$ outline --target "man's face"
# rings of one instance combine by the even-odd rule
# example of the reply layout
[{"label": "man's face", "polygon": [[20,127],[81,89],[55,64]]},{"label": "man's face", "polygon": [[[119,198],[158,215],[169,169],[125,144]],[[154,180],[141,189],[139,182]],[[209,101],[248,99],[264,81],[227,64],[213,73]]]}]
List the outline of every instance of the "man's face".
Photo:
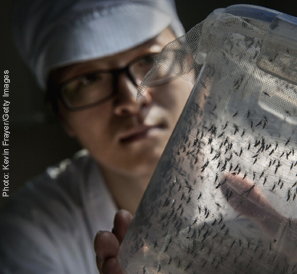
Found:
[{"label": "man's face", "polygon": [[[181,79],[176,79],[168,83],[151,88],[140,100],[136,102],[137,89],[124,72],[119,77],[116,96],[102,104],[88,109],[68,112],[60,102],[60,110],[67,132],[78,139],[84,148],[86,148],[103,169],[127,176],[146,176],[151,175],[156,166],[183,108],[192,88],[191,84]],[[60,69],[56,82],[63,82],[78,75],[98,70],[108,70],[123,67],[136,58],[147,54],[160,52],[165,45],[176,38],[169,29],[166,29],[155,38],[130,50],[108,57],[76,64]]]}]

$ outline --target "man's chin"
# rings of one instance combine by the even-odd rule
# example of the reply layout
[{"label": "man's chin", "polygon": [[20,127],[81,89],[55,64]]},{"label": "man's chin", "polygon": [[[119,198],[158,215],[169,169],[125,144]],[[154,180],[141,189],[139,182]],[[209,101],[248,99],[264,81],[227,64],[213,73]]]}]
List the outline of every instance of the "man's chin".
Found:
[{"label": "man's chin", "polygon": [[120,164],[119,162],[119,168],[123,173],[132,177],[141,177],[152,176],[153,173],[158,163],[163,151],[161,153],[161,151],[158,153],[154,153],[156,154],[150,153],[149,155],[145,153],[142,154],[137,156],[132,157],[134,156],[132,154],[128,155],[125,158]]}]

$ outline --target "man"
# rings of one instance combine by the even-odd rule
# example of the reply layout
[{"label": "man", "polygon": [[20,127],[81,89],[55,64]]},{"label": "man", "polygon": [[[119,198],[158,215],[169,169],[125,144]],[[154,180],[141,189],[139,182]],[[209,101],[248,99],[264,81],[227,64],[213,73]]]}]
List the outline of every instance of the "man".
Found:
[{"label": "man", "polygon": [[[88,151],[80,152],[71,163],[65,161],[58,167],[49,169],[46,174],[33,181],[14,198],[2,214],[0,231],[1,243],[2,273],[97,273],[92,249],[93,239],[97,230],[111,230],[113,217],[117,210],[122,208],[134,213],[149,180],[154,170],[191,89],[191,85],[178,78],[154,87],[135,103],[137,87],[147,71],[151,68],[156,56],[166,44],[183,32],[175,13],[173,3],[169,1],[59,1],[20,1],[16,18],[18,27],[15,36],[21,54],[35,74],[41,87],[47,87],[47,97],[51,106],[60,119],[69,135],[77,138]],[[100,269],[114,273],[121,271],[115,259],[119,244],[131,220],[131,216],[123,210],[116,215],[114,234],[99,233],[101,240],[96,239],[97,264]],[[179,92],[182,85],[184,93]]]},{"label": "man", "polygon": [[[47,173],[32,181],[11,200],[2,213],[0,229],[1,245],[0,249],[1,263],[1,273],[97,273],[93,250],[93,238],[98,230],[111,230],[114,215],[119,208],[134,213],[192,88],[191,84],[179,79],[167,82],[155,87],[137,102],[135,100],[138,85],[153,64],[158,54],[165,45],[184,32],[175,11],[174,2],[168,0],[158,1],[152,0],[134,1],[113,0],[63,1],[27,0],[17,2],[15,7],[14,24],[14,36],[18,50],[35,75],[38,82],[43,89],[47,89],[47,99],[69,135],[78,139],[85,149],[76,155],[72,162],[64,161],[59,166],[48,169]],[[184,92],[179,92],[182,85]]]}]

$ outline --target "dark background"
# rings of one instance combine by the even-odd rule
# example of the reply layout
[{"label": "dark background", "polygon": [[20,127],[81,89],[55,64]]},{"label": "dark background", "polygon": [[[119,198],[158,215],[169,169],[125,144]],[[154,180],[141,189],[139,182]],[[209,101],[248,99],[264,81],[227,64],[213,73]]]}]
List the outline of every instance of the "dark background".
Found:
[{"label": "dark background", "polygon": [[[10,20],[13,0],[1,1],[1,22],[0,26],[1,34],[0,54],[1,58],[1,71],[9,70],[11,82],[10,87],[10,97],[8,98],[10,102],[10,169],[10,195],[29,179],[45,171],[46,167],[54,164],[65,158],[71,157],[80,148],[76,141],[66,136],[62,128],[53,116],[49,111],[44,101],[44,93],[37,86],[33,77],[15,50],[12,42]],[[230,5],[243,3],[263,6],[275,9],[292,15],[297,16],[297,3],[294,1],[282,0],[266,0],[251,1],[213,0],[206,1],[196,0],[176,0],[176,4],[180,18],[185,27],[186,31],[201,21],[216,8],[225,7]],[[7,199],[0,197],[0,209],[7,201]],[[3,137],[3,125],[1,125],[1,136],[0,140],[2,143]],[[1,97],[1,105],[4,98]],[[2,146],[1,153],[4,151]],[[0,160],[3,161],[3,155]],[[1,190],[3,185],[1,182]]]}]

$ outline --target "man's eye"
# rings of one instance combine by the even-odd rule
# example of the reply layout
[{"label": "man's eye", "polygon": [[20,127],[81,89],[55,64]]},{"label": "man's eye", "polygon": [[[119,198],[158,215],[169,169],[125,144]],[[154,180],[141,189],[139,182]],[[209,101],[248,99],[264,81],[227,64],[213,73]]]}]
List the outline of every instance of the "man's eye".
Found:
[{"label": "man's eye", "polygon": [[101,75],[97,73],[91,73],[93,74],[89,74],[84,76],[80,79],[80,85],[84,86],[89,85],[97,81],[101,81],[102,79]]},{"label": "man's eye", "polygon": [[144,57],[143,57],[142,61],[143,65],[151,65],[151,67],[154,63],[158,55],[159,54],[154,54],[152,55],[148,55]]}]

